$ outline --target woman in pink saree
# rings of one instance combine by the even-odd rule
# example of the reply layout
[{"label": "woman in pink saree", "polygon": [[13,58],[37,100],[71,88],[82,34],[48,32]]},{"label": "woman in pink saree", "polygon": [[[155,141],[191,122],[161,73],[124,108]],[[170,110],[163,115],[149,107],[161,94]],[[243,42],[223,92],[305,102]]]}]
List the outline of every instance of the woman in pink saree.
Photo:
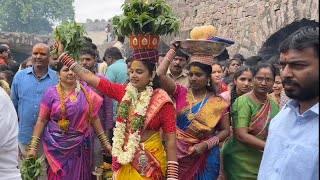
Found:
[{"label": "woman in pink saree", "polygon": [[[50,87],[45,93],[42,100],[40,108],[39,117],[34,130],[30,147],[28,152],[28,156],[36,156],[37,147],[32,145],[36,139],[40,139],[42,132],[43,134],[42,142],[48,165],[47,172],[49,180],[67,180],[71,179],[84,180],[90,180],[92,176],[92,167],[93,153],[92,138],[93,130],[101,137],[104,133],[101,123],[97,115],[99,109],[102,103],[102,98],[98,95],[86,85],[77,81],[74,73],[61,63],[58,63],[58,74],[60,81],[57,86]],[[111,146],[104,141],[101,144],[110,152]]]},{"label": "woman in pink saree", "polygon": [[214,61],[212,56],[208,56],[200,58],[196,57],[191,57],[191,62],[188,67],[189,73],[189,88],[186,88],[178,84],[175,84],[166,74],[170,62],[175,55],[174,47],[172,47],[163,60],[157,70],[157,72],[160,77],[161,83],[161,87],[166,90],[168,94],[174,98],[176,103],[177,125],[177,153],[179,165],[179,180],[197,180],[218,179],[220,162],[219,158],[220,154],[219,149],[219,142],[224,140],[229,134],[229,117],[228,110],[229,104],[221,97],[216,95],[211,78],[212,67],[210,63]]}]

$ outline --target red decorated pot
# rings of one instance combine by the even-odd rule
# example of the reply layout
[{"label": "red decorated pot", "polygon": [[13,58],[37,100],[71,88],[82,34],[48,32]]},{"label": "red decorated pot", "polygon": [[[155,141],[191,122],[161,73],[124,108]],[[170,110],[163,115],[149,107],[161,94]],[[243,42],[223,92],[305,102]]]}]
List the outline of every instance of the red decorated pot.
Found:
[{"label": "red decorated pot", "polygon": [[130,38],[130,47],[133,49],[157,49],[159,47],[160,41],[160,37],[157,35],[131,35]]}]

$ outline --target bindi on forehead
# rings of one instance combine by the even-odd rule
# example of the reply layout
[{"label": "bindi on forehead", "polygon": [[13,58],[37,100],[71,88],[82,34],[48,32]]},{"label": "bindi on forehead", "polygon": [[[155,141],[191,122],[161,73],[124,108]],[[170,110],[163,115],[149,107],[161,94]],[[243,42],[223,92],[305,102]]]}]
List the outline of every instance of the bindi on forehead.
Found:
[{"label": "bindi on forehead", "polygon": [[256,75],[264,77],[273,77],[273,75],[271,69],[267,68],[263,68],[259,70]]},{"label": "bindi on forehead", "polygon": [[192,66],[190,69],[191,72],[194,73],[201,73],[202,71],[202,69],[196,66]]},{"label": "bindi on forehead", "polygon": [[37,48],[34,48],[33,53],[37,53],[46,54],[48,53],[46,48],[39,47],[35,47]]},{"label": "bindi on forehead", "polygon": [[282,54],[280,60],[281,58],[284,62],[285,61],[289,60],[289,56],[287,52],[286,54]]}]

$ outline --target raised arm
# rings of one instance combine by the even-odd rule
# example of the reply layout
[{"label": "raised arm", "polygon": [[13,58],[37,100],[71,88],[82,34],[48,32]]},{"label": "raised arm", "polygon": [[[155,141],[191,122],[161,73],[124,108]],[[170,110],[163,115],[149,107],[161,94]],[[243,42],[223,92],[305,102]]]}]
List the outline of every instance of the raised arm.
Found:
[{"label": "raised arm", "polygon": [[98,77],[90,71],[78,64],[74,62],[75,64],[71,70],[81,79],[91,86],[95,88],[97,88],[99,84],[100,78]]},{"label": "raised arm", "polygon": [[56,40],[55,44],[59,45],[58,46],[58,51],[59,61],[60,61],[70,69],[81,79],[91,86],[95,88],[97,88],[99,84],[100,78],[88,70],[84,68],[73,60],[65,51],[63,54],[64,48],[64,47],[62,43],[57,39]]},{"label": "raised arm", "polygon": [[176,53],[175,53],[174,49],[170,49],[167,53],[163,60],[160,64],[156,71],[160,79],[160,83],[161,87],[162,88],[170,95],[172,95],[175,91],[176,85],[174,81],[166,75],[168,68]]}]

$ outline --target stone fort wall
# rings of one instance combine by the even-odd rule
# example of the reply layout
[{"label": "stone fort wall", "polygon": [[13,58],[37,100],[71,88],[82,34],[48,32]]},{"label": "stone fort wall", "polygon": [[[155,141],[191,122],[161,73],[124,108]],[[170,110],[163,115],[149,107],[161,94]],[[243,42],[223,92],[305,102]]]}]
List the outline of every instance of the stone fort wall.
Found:
[{"label": "stone fort wall", "polygon": [[[290,29],[292,24],[305,20],[316,22],[318,27],[319,19],[319,0],[166,0],[167,3],[171,5],[175,13],[178,17],[181,23],[181,34],[177,37],[172,37],[168,36],[160,38],[167,44],[173,39],[184,39],[189,38],[189,33],[193,27],[203,25],[212,24],[218,28],[218,36],[233,39],[236,43],[228,48],[229,54],[241,53],[246,57],[256,55],[267,40],[279,39],[283,36],[289,35],[284,32],[278,33],[277,37],[271,36],[288,27]],[[17,60],[21,61],[29,55],[34,44],[39,42],[50,43],[53,41],[51,36],[45,36],[22,33],[14,33],[0,32],[0,43],[7,43],[16,52],[23,53]],[[101,56],[105,48],[111,46],[105,43],[105,34],[104,29],[108,21],[104,20],[88,20],[85,24],[88,32],[88,36],[92,38],[94,42],[99,48]],[[127,50],[129,48],[128,42],[126,43]],[[124,1],[129,3],[129,0]],[[163,50],[169,47],[164,47]]]},{"label": "stone fort wall", "polygon": [[[263,44],[271,35],[288,25],[296,21],[299,21],[304,18],[313,21],[319,22],[319,0],[166,0],[166,2],[172,6],[175,13],[179,18],[181,23],[181,33],[178,38],[182,39],[189,38],[189,33],[194,26],[212,24],[218,28],[219,37],[232,38],[236,43],[232,46],[228,48],[229,54],[240,53],[247,57],[252,55],[256,55]],[[173,37],[164,37],[163,39],[167,44]]]}]

